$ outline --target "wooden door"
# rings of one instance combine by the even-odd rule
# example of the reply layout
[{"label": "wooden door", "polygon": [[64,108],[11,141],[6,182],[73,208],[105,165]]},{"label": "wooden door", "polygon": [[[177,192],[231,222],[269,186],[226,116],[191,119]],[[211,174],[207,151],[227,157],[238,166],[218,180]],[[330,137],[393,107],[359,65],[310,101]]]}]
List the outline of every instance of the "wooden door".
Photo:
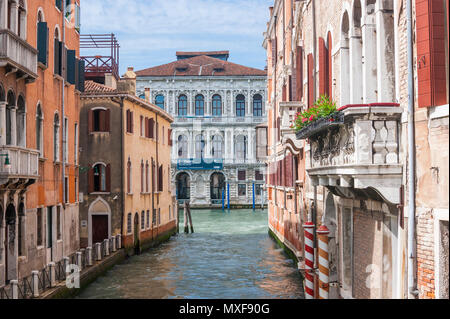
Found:
[{"label": "wooden door", "polygon": [[106,215],[92,215],[92,244],[98,243],[98,242],[102,243],[104,239],[108,239],[109,235],[108,226],[108,216]]}]

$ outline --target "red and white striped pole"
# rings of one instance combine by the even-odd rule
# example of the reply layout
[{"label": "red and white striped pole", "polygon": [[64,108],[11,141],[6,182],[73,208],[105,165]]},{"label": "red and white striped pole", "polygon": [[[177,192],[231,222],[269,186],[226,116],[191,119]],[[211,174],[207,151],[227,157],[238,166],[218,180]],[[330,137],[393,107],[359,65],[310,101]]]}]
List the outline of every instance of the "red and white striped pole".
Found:
[{"label": "red and white striped pole", "polygon": [[319,299],[329,299],[329,266],[328,243],[328,237],[330,232],[328,228],[323,224],[317,231],[318,237],[318,244],[319,266]]},{"label": "red and white striped pole", "polygon": [[302,226],[304,227],[305,245],[305,289],[306,299],[314,299],[314,279],[313,275],[314,261],[314,240],[313,242],[314,236],[313,234],[314,230],[314,224],[311,222],[307,222]]}]

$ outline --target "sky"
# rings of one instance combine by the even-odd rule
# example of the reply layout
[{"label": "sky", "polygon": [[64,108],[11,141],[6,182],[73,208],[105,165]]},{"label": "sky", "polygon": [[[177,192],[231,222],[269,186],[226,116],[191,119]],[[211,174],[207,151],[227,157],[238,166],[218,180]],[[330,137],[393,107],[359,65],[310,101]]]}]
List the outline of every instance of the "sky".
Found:
[{"label": "sky", "polygon": [[[263,33],[266,29],[269,16],[269,6],[273,5],[274,0],[83,0],[82,4],[81,19],[81,34],[93,33],[97,34],[114,33],[120,44],[120,75],[124,73],[129,65],[139,70],[176,61],[175,51],[209,51],[230,50],[230,56],[229,61],[251,67],[262,69],[266,66],[266,52],[262,46],[263,40]],[[93,52],[81,51],[82,56]],[[99,55],[107,52],[97,51]]]}]

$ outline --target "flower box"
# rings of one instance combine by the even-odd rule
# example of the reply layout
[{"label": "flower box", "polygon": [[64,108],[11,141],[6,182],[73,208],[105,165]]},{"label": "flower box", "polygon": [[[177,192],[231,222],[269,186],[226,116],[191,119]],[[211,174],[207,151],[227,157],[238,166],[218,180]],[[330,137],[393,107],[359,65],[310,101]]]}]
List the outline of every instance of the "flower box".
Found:
[{"label": "flower box", "polygon": [[344,114],[341,112],[335,112],[329,116],[324,118],[319,119],[315,121],[307,126],[296,132],[296,138],[300,140],[309,138],[327,129],[332,126],[344,124]]}]

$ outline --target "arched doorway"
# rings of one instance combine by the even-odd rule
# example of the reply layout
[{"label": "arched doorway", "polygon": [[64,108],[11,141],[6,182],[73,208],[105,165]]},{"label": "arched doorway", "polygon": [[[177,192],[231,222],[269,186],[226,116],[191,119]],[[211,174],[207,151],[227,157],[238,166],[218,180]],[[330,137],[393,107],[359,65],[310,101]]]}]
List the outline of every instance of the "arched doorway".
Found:
[{"label": "arched doorway", "polygon": [[[334,201],[334,197],[332,193],[328,193],[326,200],[326,203],[324,219],[324,223],[330,231],[329,238],[328,250],[329,254],[329,282],[338,282],[338,250],[336,238],[337,236],[337,218],[336,209]],[[334,289],[330,289],[330,294],[336,293],[336,296],[332,296],[337,299],[337,291],[334,291]],[[331,294],[329,298],[332,298]]]},{"label": "arched doorway", "polygon": [[190,198],[190,178],[189,174],[185,173],[181,173],[177,175],[176,180],[176,190],[177,200],[189,200]]},{"label": "arched doorway", "polygon": [[16,210],[14,205],[10,204],[7,208],[5,218],[5,271],[5,275],[6,283],[9,283],[10,280],[17,279],[17,260],[16,237]]},{"label": "arched doorway", "polygon": [[139,213],[135,213],[134,218],[134,244],[135,254],[140,254],[140,250],[139,231]]},{"label": "arched doorway", "polygon": [[211,200],[214,201],[218,200],[218,201],[222,200],[222,195],[225,190],[225,176],[221,173],[213,173],[210,178],[210,192]]},{"label": "arched doorway", "polygon": [[88,213],[88,230],[89,234],[88,243],[91,248],[96,243],[102,243],[106,239],[110,238],[111,232],[111,211],[109,206],[107,202],[101,198],[98,198],[90,205]]}]

